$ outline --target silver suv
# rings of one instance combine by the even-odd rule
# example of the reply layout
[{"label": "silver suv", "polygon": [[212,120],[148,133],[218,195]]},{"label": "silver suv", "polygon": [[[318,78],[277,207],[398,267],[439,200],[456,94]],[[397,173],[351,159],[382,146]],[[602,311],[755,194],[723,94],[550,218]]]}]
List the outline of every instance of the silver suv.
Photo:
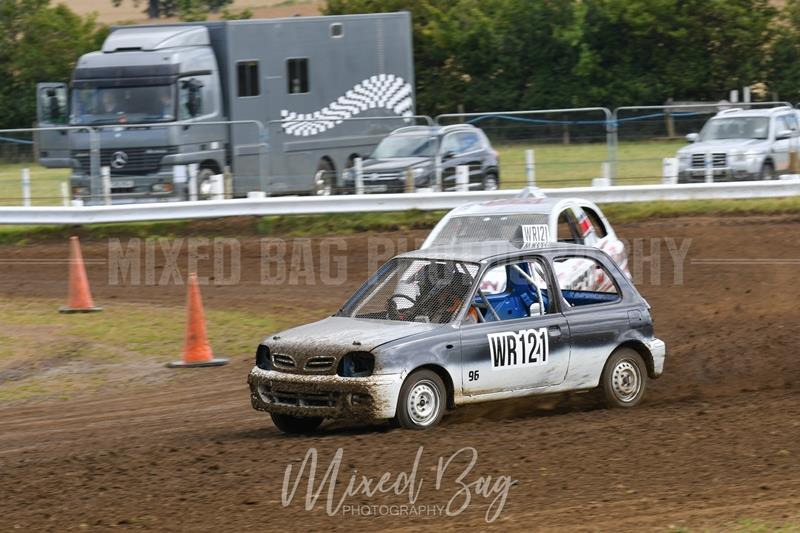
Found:
[{"label": "silver suv", "polygon": [[707,121],[700,133],[689,133],[686,138],[693,144],[680,148],[677,153],[679,164],[678,182],[684,183],[705,181],[708,167],[710,167],[714,181],[759,179],[773,179],[778,175],[790,172],[790,153],[800,150],[800,123],[798,111],[788,106],[764,109],[744,110],[738,108],[723,110]]}]

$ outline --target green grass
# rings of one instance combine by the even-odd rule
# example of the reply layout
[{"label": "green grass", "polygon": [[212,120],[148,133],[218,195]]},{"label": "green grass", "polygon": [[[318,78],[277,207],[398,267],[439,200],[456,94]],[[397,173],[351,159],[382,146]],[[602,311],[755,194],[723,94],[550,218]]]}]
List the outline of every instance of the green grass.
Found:
[{"label": "green grass", "polygon": [[[0,401],[16,401],[52,394],[57,389],[60,396],[69,396],[81,390],[105,386],[112,374],[124,374],[131,368],[144,377],[160,373],[164,363],[180,358],[185,329],[185,310],[181,308],[115,302],[100,313],[65,315],[56,312],[62,301],[0,298],[0,384]],[[227,309],[206,309],[207,329],[214,353],[229,358],[248,358],[252,356],[258,343],[265,335],[306,321],[308,312],[302,315],[289,311],[256,313]],[[53,387],[53,381],[58,381],[58,388]]]},{"label": "green grass", "polygon": [[23,168],[29,168],[31,179],[31,187],[32,205],[62,205],[61,188],[61,183],[69,180],[70,169],[47,169],[35,163],[0,164],[0,205],[5,206],[22,205],[22,183],[21,174]]},{"label": "green grass", "polygon": [[[543,187],[590,186],[592,178],[602,177],[602,163],[608,160],[609,156],[606,143],[593,144],[554,144],[534,145],[518,144],[496,145],[495,149],[500,153],[500,163],[501,183],[504,188],[518,188],[526,184],[525,161],[525,149],[535,149],[536,185]],[[663,158],[675,156],[677,150],[686,143],[680,140],[668,141],[622,142],[618,146],[617,183],[633,184],[657,183],[661,181]]]}]

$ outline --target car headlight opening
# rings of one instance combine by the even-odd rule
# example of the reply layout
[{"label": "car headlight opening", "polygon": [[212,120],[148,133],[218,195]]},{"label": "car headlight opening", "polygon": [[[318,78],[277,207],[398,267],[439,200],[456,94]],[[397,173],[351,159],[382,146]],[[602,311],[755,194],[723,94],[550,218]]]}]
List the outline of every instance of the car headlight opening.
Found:
[{"label": "car headlight opening", "polygon": [[367,377],[373,374],[374,368],[374,355],[369,352],[349,352],[340,360],[337,371],[337,374],[342,377]]}]

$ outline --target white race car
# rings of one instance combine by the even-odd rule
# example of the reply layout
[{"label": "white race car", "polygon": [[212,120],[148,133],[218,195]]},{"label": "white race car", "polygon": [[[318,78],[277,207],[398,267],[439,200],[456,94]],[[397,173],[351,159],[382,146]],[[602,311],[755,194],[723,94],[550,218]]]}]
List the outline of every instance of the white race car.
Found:
[{"label": "white race car", "polygon": [[[518,197],[466,204],[450,211],[437,224],[423,243],[422,249],[436,245],[491,241],[515,241],[532,243],[559,242],[588,245],[603,250],[618,264],[623,272],[630,278],[625,247],[598,206],[588,200],[577,198],[550,198],[542,195],[534,189],[526,189]],[[585,290],[602,290],[610,281],[604,278],[600,272],[591,268],[591,263],[575,259],[560,264],[557,274],[561,282]],[[504,271],[499,268],[494,275],[487,275],[481,289],[489,293],[503,292],[506,282]]]}]

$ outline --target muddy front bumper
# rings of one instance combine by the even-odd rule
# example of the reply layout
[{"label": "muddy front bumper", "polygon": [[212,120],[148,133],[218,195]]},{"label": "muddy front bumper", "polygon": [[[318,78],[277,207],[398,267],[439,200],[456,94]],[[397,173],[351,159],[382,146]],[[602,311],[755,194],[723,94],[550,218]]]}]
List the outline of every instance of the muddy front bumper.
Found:
[{"label": "muddy front bumper", "polygon": [[248,377],[253,408],[261,411],[298,416],[311,416],[329,418],[343,418],[373,420],[394,418],[402,379],[401,374],[376,375],[358,378],[347,378],[334,375],[302,375],[266,370],[254,367]]}]

